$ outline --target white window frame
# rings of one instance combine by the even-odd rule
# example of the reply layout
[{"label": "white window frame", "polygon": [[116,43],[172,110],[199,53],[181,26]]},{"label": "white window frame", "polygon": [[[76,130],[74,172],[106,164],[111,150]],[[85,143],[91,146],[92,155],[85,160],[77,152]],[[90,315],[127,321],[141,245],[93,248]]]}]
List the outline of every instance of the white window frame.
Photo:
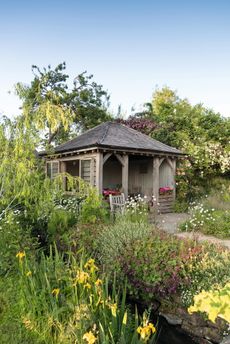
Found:
[{"label": "white window frame", "polygon": [[[89,157],[80,159],[79,164],[79,174],[80,178],[81,178],[85,181],[91,183],[92,179],[92,175],[91,177],[92,171],[92,159],[91,157],[87,158]],[[90,181],[86,181],[83,177],[82,174],[82,162],[84,162],[85,161],[90,161]]]},{"label": "white window frame", "polygon": [[[54,178],[58,173],[59,175],[60,171],[60,162],[57,160],[53,160],[51,161],[47,161],[46,164],[46,176],[50,178],[50,179],[54,179]],[[57,164],[56,163],[58,164],[58,172],[54,174],[56,175],[54,176],[53,173],[53,164]],[[52,165],[51,166],[50,172],[50,176],[48,176],[48,164]]]}]

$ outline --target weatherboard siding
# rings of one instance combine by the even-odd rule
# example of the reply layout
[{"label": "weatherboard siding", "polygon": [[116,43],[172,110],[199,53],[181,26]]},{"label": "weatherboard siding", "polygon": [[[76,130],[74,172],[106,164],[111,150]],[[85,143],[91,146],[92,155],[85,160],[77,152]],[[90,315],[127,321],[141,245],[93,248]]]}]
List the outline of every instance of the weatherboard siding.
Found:
[{"label": "weatherboard siding", "polygon": [[143,196],[145,195],[151,198],[153,189],[152,182],[152,159],[147,158],[140,161],[131,160],[129,163],[129,184],[128,188],[129,190],[129,194],[140,194]]}]

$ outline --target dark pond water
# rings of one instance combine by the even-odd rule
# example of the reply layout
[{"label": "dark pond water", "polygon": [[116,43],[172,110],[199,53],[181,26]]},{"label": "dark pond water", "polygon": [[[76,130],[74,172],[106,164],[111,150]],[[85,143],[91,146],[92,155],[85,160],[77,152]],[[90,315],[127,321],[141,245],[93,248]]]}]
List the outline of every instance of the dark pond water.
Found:
[{"label": "dark pond water", "polygon": [[[196,343],[192,338],[181,331],[181,330],[180,326],[174,326],[169,324],[164,317],[160,316],[158,311],[159,309],[160,303],[156,302],[155,306],[152,306],[150,316],[150,321],[157,325],[157,330],[158,336],[156,344],[196,344]],[[137,307],[139,314],[143,313],[145,309],[150,309],[149,304],[136,303],[131,300],[127,297],[127,302],[130,306],[134,314],[135,312],[135,307]]]},{"label": "dark pond water", "polygon": [[159,317],[158,327],[159,335],[157,342],[157,344],[195,344],[195,343],[191,338],[180,331],[180,327],[170,325],[163,317]]}]

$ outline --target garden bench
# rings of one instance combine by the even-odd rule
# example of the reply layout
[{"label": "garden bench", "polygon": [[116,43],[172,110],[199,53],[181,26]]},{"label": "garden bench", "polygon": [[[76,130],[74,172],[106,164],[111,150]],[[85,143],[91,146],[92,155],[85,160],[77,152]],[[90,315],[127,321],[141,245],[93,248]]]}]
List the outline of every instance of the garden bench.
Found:
[{"label": "garden bench", "polygon": [[109,196],[110,208],[111,212],[114,213],[117,211],[121,212],[122,214],[124,213],[125,205],[125,197],[124,193],[119,194],[121,195],[114,195],[110,194]]}]

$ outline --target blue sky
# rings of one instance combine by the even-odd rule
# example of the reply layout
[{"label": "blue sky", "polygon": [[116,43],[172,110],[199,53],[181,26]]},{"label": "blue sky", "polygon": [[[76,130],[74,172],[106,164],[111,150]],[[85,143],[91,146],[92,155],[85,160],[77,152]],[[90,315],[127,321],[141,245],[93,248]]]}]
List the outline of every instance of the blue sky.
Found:
[{"label": "blue sky", "polygon": [[177,90],[181,97],[187,97],[193,104],[201,102],[226,116],[230,116],[230,104],[229,100],[230,78],[230,1],[195,0],[191,1],[168,0],[116,1],[90,0],[86,1],[72,0],[61,1],[45,0],[34,1],[18,0],[8,0],[0,4],[0,50],[1,54],[0,73],[0,111],[11,116],[19,112],[18,108],[20,103],[14,95],[8,92],[18,80],[27,83],[32,79],[31,65],[35,64],[41,67],[49,65],[55,66],[65,60],[67,64],[67,72],[72,80],[76,75],[85,70],[93,74],[96,81],[104,86],[111,94],[111,108],[115,111],[120,103],[128,116],[133,105],[138,109],[141,104],[150,100],[155,87],[166,85]]}]

